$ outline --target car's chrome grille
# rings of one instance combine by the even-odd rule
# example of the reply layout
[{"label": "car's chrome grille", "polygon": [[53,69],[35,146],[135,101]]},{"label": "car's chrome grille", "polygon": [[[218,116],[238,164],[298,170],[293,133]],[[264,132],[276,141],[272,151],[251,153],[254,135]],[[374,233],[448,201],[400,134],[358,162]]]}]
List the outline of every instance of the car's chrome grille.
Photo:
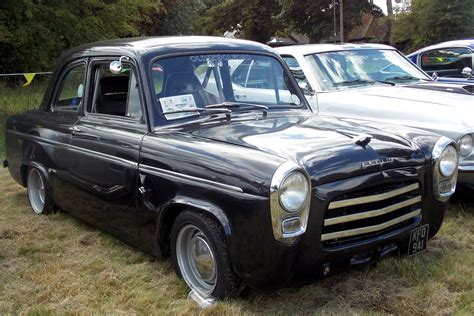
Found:
[{"label": "car's chrome grille", "polygon": [[422,199],[420,187],[418,183],[411,183],[403,182],[399,183],[379,186],[359,192],[345,194],[334,199],[329,205],[325,214],[321,238],[324,247],[329,247],[340,246],[368,239],[403,227],[412,224],[417,217],[421,215],[421,203]]}]

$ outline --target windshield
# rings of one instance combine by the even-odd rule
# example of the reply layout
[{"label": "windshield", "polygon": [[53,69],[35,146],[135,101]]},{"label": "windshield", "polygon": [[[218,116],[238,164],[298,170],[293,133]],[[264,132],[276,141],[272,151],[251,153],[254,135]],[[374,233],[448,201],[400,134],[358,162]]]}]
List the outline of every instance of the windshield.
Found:
[{"label": "windshield", "polygon": [[416,68],[413,64],[400,55],[397,51],[389,50],[367,49],[361,49],[359,50],[351,50],[312,54],[305,57],[320,86],[323,91],[327,91],[345,89],[377,84],[391,83],[395,84],[413,82],[423,80],[430,80],[427,76]]},{"label": "windshield", "polygon": [[276,108],[297,108],[303,105],[298,96],[297,90],[289,79],[280,61],[270,56],[251,54],[206,54],[171,57],[157,60],[151,66],[151,76],[153,83],[155,126],[161,120],[171,121],[196,118],[201,115],[217,114],[221,108],[229,112],[270,110]]}]

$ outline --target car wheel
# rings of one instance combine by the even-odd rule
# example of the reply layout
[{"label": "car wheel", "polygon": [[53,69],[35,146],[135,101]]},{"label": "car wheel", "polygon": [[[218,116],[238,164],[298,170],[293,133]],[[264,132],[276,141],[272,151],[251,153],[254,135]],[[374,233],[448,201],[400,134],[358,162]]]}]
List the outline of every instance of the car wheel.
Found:
[{"label": "car wheel", "polygon": [[193,290],[194,290],[204,297],[214,297],[220,299],[234,295],[237,287],[237,280],[232,268],[230,258],[225,241],[224,235],[219,224],[212,218],[204,214],[191,210],[187,210],[180,213],[174,223],[171,235],[171,244],[173,261],[176,272],[187,284]]},{"label": "car wheel", "polygon": [[45,214],[50,212],[51,208],[50,198],[49,193],[47,186],[47,181],[45,177],[38,169],[33,167],[28,169],[27,178],[27,191],[30,204],[33,210],[37,214]]}]

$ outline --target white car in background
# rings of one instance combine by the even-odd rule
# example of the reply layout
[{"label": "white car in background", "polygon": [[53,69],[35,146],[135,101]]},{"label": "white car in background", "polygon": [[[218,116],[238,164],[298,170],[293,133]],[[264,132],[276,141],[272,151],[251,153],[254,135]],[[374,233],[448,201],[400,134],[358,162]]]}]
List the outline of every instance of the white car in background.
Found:
[{"label": "white car in background", "polygon": [[[276,49],[290,67],[300,86],[304,91],[313,111],[323,115],[379,121],[429,130],[456,140],[460,148],[460,158],[458,183],[474,189],[474,153],[473,149],[474,127],[474,96],[458,88],[436,83],[425,73],[407,59],[393,47],[375,44],[344,44],[340,45],[326,44],[314,44],[280,47]],[[250,67],[248,77],[253,75]]]}]

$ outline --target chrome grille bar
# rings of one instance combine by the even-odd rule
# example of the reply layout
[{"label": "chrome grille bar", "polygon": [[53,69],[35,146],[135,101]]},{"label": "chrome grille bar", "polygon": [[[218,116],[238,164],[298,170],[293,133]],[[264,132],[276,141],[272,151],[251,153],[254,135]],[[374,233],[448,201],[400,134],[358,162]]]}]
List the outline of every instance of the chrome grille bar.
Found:
[{"label": "chrome grille bar", "polygon": [[381,224],[354,229],[346,230],[332,233],[322,234],[321,237],[321,241],[323,241],[340,238],[353,236],[380,231],[402,222],[409,219],[417,216],[421,214],[421,208],[404,215]]},{"label": "chrome grille bar", "polygon": [[361,197],[337,201],[330,203],[328,209],[334,209],[349,206],[364,204],[374,202],[381,201],[412,191],[419,188],[419,184],[415,183],[410,185],[397,189],[390,191],[384,193]]},{"label": "chrome grille bar", "polygon": [[342,216],[326,219],[324,222],[324,226],[328,226],[358,220],[383,215],[402,208],[421,202],[421,196],[416,196],[416,197],[394,204],[380,209],[349,215]]}]

